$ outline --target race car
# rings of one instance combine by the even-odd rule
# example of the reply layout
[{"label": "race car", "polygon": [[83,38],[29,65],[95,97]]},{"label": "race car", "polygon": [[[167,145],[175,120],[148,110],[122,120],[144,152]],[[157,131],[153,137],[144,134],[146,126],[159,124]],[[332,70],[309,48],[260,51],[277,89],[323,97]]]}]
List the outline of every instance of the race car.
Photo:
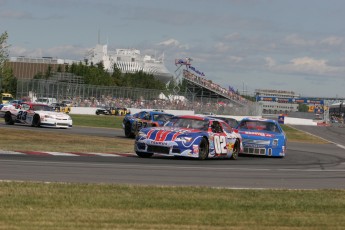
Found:
[{"label": "race car", "polygon": [[49,106],[53,108],[53,110],[57,112],[70,113],[71,109],[70,106],[66,105],[68,104],[62,103],[53,103]]},{"label": "race car", "polygon": [[114,115],[123,116],[129,113],[130,111],[126,108],[109,107],[105,107],[101,108],[97,108],[96,113],[95,111],[96,115]]},{"label": "race car", "polygon": [[124,117],[122,125],[124,130],[125,136],[129,138],[133,138],[137,134],[140,129],[147,127],[152,127],[161,126],[166,122],[172,117],[175,115],[167,113],[166,112],[156,111],[142,111],[134,114],[128,114]]},{"label": "race car", "polygon": [[203,160],[209,158],[226,158],[237,159],[239,153],[242,149],[242,143],[241,138],[227,123],[222,120],[208,117],[192,115],[183,115],[181,116],[173,116],[163,127],[151,127],[141,129],[135,139],[134,150],[139,157],[146,158],[158,154],[169,156],[187,157],[196,158]]},{"label": "race car", "polygon": [[55,112],[52,107],[45,104],[31,103],[27,103],[25,102],[20,105],[15,106],[10,104],[6,105],[2,107],[0,112],[0,116],[4,118],[7,125],[13,125],[14,123],[18,123],[30,125],[34,127],[45,127],[68,128],[72,128],[72,120],[70,116],[64,113],[60,112]]},{"label": "race car", "polygon": [[269,119],[257,118],[243,118],[240,122],[237,128],[243,140],[243,151],[241,151],[241,154],[246,154],[266,156],[275,157],[284,157],[286,153],[286,148],[287,138],[284,132],[278,122],[274,120]]},{"label": "race car", "polygon": [[111,108],[97,108],[95,112],[96,115],[112,115],[112,111]]}]

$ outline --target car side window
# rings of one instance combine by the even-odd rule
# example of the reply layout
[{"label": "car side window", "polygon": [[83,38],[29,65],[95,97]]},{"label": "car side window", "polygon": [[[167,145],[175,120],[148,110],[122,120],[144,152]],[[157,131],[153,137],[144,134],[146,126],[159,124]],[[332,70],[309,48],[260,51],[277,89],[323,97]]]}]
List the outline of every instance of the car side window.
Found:
[{"label": "car side window", "polygon": [[145,119],[146,112],[140,112],[138,116],[138,118],[143,119]]},{"label": "car side window", "polygon": [[212,132],[217,133],[222,133],[223,131],[221,126],[219,122],[217,121],[213,121],[211,126]]},{"label": "car side window", "polygon": [[26,110],[25,111],[30,109],[30,106],[26,104],[23,104],[21,108],[22,110]]}]

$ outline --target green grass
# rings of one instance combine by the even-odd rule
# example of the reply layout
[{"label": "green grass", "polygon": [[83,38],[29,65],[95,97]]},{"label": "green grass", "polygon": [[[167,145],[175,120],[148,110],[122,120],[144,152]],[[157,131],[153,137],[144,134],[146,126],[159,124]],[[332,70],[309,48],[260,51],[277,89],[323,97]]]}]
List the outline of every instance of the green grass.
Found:
[{"label": "green grass", "polygon": [[305,132],[299,130],[295,128],[291,127],[287,125],[281,125],[281,126],[286,134],[289,143],[290,142],[298,142],[316,144],[324,144],[329,143],[323,139],[319,138],[316,136],[311,135]]},{"label": "green grass", "polygon": [[122,128],[122,121],[124,117],[122,116],[118,116],[98,115],[85,115],[73,114],[69,114],[71,117],[73,121],[73,126],[81,126],[96,127],[115,128]]},{"label": "green grass", "polygon": [[134,139],[124,138],[126,137],[121,138],[111,137],[101,137],[84,135],[80,135],[57,133],[47,132],[42,129],[39,133],[34,127],[33,130],[20,130],[5,128],[1,128],[0,137],[0,150],[17,151],[46,151],[69,152],[90,152],[113,153],[133,153]]},{"label": "green grass", "polygon": [[345,222],[345,190],[340,190],[250,190],[234,190],[199,187],[174,187],[89,184],[31,183],[1,182],[0,187],[0,229],[343,229]]}]

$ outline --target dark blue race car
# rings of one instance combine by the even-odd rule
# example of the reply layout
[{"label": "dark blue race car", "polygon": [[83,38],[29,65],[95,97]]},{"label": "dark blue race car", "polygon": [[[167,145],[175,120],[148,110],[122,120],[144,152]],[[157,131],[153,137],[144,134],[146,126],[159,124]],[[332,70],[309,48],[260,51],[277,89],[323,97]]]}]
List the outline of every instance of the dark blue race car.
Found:
[{"label": "dark blue race car", "polygon": [[246,154],[266,156],[277,157],[284,157],[286,153],[286,147],[287,139],[285,134],[278,122],[274,120],[269,119],[257,118],[243,118],[239,124],[237,129],[242,137],[243,149],[242,154]]},{"label": "dark blue race car", "polygon": [[133,114],[128,114],[124,117],[122,127],[123,125],[124,132],[126,137],[130,138],[135,137],[135,136],[142,128],[149,127],[154,127],[161,126],[166,122],[172,117],[175,115],[171,114],[161,111],[141,111],[141,112]]}]

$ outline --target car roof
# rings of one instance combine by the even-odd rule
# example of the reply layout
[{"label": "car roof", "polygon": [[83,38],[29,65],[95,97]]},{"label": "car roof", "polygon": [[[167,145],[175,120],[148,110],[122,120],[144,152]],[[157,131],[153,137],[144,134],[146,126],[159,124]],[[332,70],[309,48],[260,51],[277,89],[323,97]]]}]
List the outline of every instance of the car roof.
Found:
[{"label": "car roof", "polygon": [[207,121],[211,120],[215,120],[215,119],[210,117],[197,115],[177,115],[179,116],[175,116],[175,117],[187,119],[203,120],[209,120]]},{"label": "car roof", "polygon": [[47,106],[49,105],[42,103],[25,102],[21,103],[24,104],[26,104],[31,106],[34,105]]}]

